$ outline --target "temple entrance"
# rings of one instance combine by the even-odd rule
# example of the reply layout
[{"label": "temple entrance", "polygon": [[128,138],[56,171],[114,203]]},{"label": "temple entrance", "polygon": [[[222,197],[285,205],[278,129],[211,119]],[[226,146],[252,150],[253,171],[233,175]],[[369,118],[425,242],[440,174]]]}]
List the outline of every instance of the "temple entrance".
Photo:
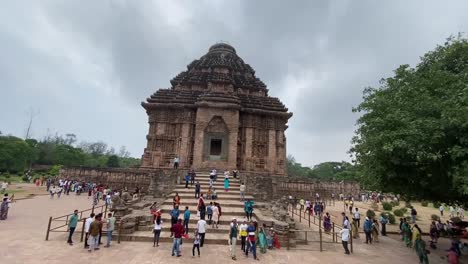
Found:
[{"label": "temple entrance", "polygon": [[210,146],[210,156],[220,156],[222,152],[222,140],[220,139],[211,139]]}]

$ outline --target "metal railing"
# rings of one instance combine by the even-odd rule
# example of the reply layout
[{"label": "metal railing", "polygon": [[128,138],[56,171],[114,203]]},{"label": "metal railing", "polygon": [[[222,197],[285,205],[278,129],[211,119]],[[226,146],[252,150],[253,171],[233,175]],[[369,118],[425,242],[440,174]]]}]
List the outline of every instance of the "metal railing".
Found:
[{"label": "metal railing", "polygon": [[[331,230],[327,232],[322,230],[323,229],[322,224],[323,222],[321,216],[313,215],[311,218],[311,213],[309,213],[300,209],[295,208],[295,206],[291,204],[289,207],[290,209],[291,217],[298,216],[300,224],[303,221],[308,224],[308,226],[314,225],[318,227],[320,231],[308,230],[290,230],[290,233],[305,233],[305,243],[308,244],[308,242],[320,242],[320,251],[324,250],[323,249],[323,243],[339,243],[338,236],[343,227],[339,225],[334,222],[330,223],[332,224]],[[308,236],[307,233],[315,233],[319,233],[319,241],[313,240],[308,240]],[[353,246],[352,231],[350,228],[349,232],[350,240],[349,239],[350,251],[352,254],[353,250]],[[324,241],[323,235],[331,236],[332,241]],[[288,250],[289,248],[289,241],[290,237],[288,233]]]},{"label": "metal railing", "polygon": [[[46,236],[45,240],[47,241],[49,240],[49,236],[51,232],[60,232],[64,233],[68,232],[68,228],[69,220],[73,213],[57,217],[51,217],[50,215],[46,232]],[[85,225],[85,221],[87,216],[83,217],[84,213],[88,212],[93,213],[103,213],[104,217],[106,214],[108,209],[107,202],[103,205],[84,210],[78,212],[79,222],[83,221],[81,232],[81,237],[80,242],[83,241]],[[59,224],[53,227],[53,223],[57,223]],[[64,229],[62,228],[67,227]]]}]

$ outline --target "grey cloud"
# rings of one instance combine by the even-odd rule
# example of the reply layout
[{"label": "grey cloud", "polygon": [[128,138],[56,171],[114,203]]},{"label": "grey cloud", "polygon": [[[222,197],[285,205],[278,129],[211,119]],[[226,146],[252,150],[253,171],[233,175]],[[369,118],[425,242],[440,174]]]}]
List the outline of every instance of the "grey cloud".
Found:
[{"label": "grey cloud", "polygon": [[[350,110],[360,102],[362,89],[366,86],[375,86],[380,78],[387,76],[400,64],[417,62],[418,57],[448,36],[467,29],[468,20],[463,11],[467,10],[468,4],[463,1],[444,3],[437,1],[360,1],[291,1],[170,1],[50,1],[9,3],[9,12],[0,12],[0,48],[8,52],[0,62],[1,92],[10,99],[8,103],[0,105],[0,129],[20,134],[24,123],[14,121],[24,118],[25,109],[32,107],[41,108],[41,117],[35,129],[38,135],[44,134],[47,128],[75,133],[87,140],[103,140],[115,146],[124,145],[137,157],[141,154],[145,145],[146,115],[138,104],[158,88],[170,86],[169,80],[185,68],[187,64],[205,54],[210,46],[220,40],[227,41],[237,49],[239,55],[256,70],[257,74],[268,86],[272,95],[280,97],[294,113],[288,132],[288,151],[304,164],[310,165],[328,160],[348,159],[347,152],[357,116]],[[55,38],[64,43],[49,43],[62,48],[54,54],[36,49],[35,45],[48,45],[48,36],[41,38],[30,31],[30,38],[11,35],[16,24],[24,31],[42,29],[42,24],[34,24],[36,18],[50,26]],[[32,72],[35,78],[22,78],[25,72]],[[25,14],[22,10],[23,6],[30,6]],[[80,58],[78,66],[69,65],[76,62]]]}]

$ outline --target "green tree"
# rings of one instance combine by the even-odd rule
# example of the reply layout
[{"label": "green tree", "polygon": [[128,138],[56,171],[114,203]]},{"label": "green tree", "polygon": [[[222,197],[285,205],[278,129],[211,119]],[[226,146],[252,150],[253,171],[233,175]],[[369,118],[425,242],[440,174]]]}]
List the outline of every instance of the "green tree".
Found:
[{"label": "green tree", "polygon": [[356,160],[360,167],[364,183],[369,187],[402,194],[410,198],[447,201],[468,201],[468,126],[468,41],[460,36],[456,38],[449,38],[445,44],[426,54],[421,59],[421,61],[414,69],[405,64],[396,69],[393,77],[382,79],[380,88],[368,88],[364,90],[363,102],[354,111],[362,113],[357,122],[358,126],[351,151],[355,154]]},{"label": "green tree", "polygon": [[31,158],[33,149],[25,141],[20,138],[15,137],[11,136],[0,136],[0,171],[8,171],[16,173],[23,172],[28,165],[28,162]]},{"label": "green tree", "polygon": [[107,167],[118,167],[120,166],[119,161],[119,157],[116,155],[110,155],[109,157],[108,155],[107,164],[106,162]]}]

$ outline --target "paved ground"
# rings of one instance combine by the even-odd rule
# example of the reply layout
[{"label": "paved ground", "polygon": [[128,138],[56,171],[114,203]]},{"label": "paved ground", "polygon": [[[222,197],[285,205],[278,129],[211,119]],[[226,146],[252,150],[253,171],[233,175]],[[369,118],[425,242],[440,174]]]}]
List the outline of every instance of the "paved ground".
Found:
[{"label": "paved ground", "polygon": [[[46,196],[38,196],[32,199],[21,200],[13,204],[8,220],[0,222],[0,263],[45,263],[51,264],[60,263],[82,263],[89,257],[88,263],[178,263],[231,263],[227,246],[215,246],[209,245],[202,248],[202,257],[192,259],[190,253],[192,245],[184,244],[182,248],[183,257],[179,258],[170,257],[170,244],[163,244],[158,248],[153,248],[150,243],[138,242],[123,242],[119,244],[115,244],[109,249],[103,248],[99,251],[89,253],[82,248],[83,244],[77,243],[73,246],[68,246],[65,242],[65,233],[52,233],[48,242],[44,241],[48,217],[64,215],[76,209],[84,209],[89,208],[90,202],[86,197],[64,196],[59,200],[51,200]],[[301,246],[294,250],[286,251],[285,249],[270,251],[266,254],[259,254],[260,263],[414,263],[418,263],[414,252],[406,248],[398,241],[388,238],[375,245],[356,245],[354,254],[350,256],[344,255],[339,245],[331,247],[325,252],[311,251],[306,249],[317,249],[317,245]],[[254,262],[251,257],[247,260],[238,249],[238,263],[249,263]],[[445,262],[432,256],[431,263],[443,263]],[[79,241],[78,233],[74,238],[75,242]]]}]

